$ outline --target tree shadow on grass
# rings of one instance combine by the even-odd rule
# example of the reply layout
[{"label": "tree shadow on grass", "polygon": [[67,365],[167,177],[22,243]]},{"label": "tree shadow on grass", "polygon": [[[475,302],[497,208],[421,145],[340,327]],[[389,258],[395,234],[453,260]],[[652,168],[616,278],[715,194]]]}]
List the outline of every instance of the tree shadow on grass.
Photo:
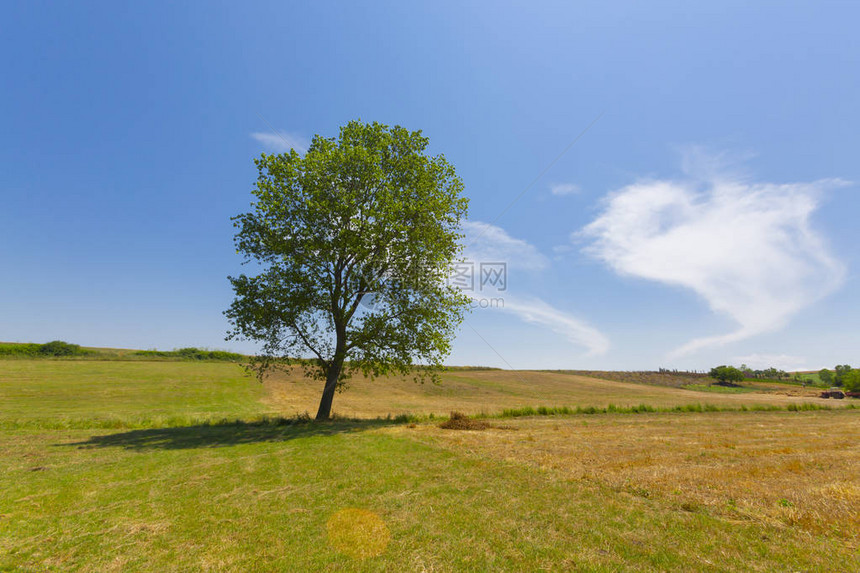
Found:
[{"label": "tree shadow on grass", "polygon": [[258,422],[233,421],[229,422],[172,427],[134,430],[112,434],[92,436],[86,441],[62,444],[82,449],[119,447],[131,450],[165,449],[163,450],[225,447],[245,444],[269,442],[280,442],[317,436],[328,436],[345,433],[356,432],[398,424],[400,420],[386,419],[342,419],[323,422],[281,420]]}]

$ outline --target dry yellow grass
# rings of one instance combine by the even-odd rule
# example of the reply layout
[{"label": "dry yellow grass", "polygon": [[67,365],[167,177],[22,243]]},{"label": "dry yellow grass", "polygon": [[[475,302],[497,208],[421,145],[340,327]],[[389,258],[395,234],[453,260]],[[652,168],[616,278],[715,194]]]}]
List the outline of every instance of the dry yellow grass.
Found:
[{"label": "dry yellow grass", "polygon": [[835,535],[856,548],[860,538],[860,415],[856,411],[828,412],[738,412],[588,416],[525,418],[506,421],[516,431],[492,429],[481,432],[447,432],[431,425],[385,430],[395,432],[413,432],[418,436],[460,451],[559,472],[569,479],[587,481],[639,496],[664,500],[686,511],[705,511],[731,519],[749,520]]},{"label": "dry yellow grass", "polygon": [[[335,395],[333,410],[336,414],[351,417],[374,417],[403,414],[426,414],[447,415],[452,409],[469,414],[483,413],[494,414],[506,408],[529,406],[586,406],[605,407],[609,405],[628,406],[643,404],[655,407],[668,407],[696,403],[731,407],[744,405],[769,404],[785,406],[792,403],[810,402],[839,407],[844,401],[818,399],[816,391],[789,388],[785,391],[735,394],[725,394],[613,381],[560,373],[528,371],[477,370],[448,372],[443,377],[442,384],[417,384],[409,377],[389,377],[373,380],[358,376],[350,381],[348,391]],[[314,413],[319,403],[323,382],[304,379],[299,370],[295,369],[289,373],[277,373],[268,377],[265,383],[269,396],[267,400],[270,407],[286,415],[307,412]]]}]

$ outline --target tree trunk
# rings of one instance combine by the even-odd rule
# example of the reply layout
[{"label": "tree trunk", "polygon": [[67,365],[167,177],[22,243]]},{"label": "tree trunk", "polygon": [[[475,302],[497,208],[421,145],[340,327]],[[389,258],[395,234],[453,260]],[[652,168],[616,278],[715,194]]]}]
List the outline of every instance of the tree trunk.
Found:
[{"label": "tree trunk", "polygon": [[315,420],[317,421],[328,420],[330,417],[333,399],[339,378],[343,367],[346,355],[346,325],[336,317],[335,319],[336,341],[336,348],[333,360],[329,363],[326,375],[326,384],[324,388],[319,407]]},{"label": "tree trunk", "polygon": [[331,365],[328,371],[325,385],[318,410],[315,419],[318,421],[330,419],[331,410],[333,399],[337,385],[337,382],[341,372],[342,364],[335,363]]}]

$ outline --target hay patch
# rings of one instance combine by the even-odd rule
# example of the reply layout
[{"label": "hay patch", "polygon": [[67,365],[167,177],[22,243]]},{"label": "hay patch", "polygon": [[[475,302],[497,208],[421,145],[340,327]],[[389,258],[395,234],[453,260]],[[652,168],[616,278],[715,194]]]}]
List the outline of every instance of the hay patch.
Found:
[{"label": "hay patch", "polygon": [[440,424],[439,427],[443,429],[458,430],[484,430],[491,427],[489,423],[483,420],[474,419],[460,412],[451,412],[450,418],[446,421]]}]

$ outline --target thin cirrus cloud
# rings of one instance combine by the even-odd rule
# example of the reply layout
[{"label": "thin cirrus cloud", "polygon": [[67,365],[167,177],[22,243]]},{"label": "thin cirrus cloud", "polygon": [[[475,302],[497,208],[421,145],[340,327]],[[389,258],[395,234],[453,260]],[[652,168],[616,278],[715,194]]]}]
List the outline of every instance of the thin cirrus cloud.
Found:
[{"label": "thin cirrus cloud", "polygon": [[837,289],[843,283],[844,265],[830,254],[824,240],[810,225],[810,216],[818,207],[824,190],[846,184],[836,179],[791,184],[751,183],[736,175],[719,173],[712,169],[703,177],[684,181],[656,180],[637,182],[608,195],[602,213],[575,236],[590,240],[584,251],[602,261],[619,274],[688,288],[703,297],[713,311],[728,316],[739,325],[730,333],[694,339],[671,352],[669,358],[676,358],[709,347],[719,346],[783,328],[794,314]]},{"label": "thin cirrus cloud", "polygon": [[606,354],[610,347],[609,339],[601,332],[584,321],[561,311],[540,299],[533,297],[514,297],[506,294],[503,310],[516,316],[526,322],[543,326],[564,337],[572,344],[586,348],[586,356],[594,356]]},{"label": "thin cirrus cloud", "polygon": [[[512,237],[502,228],[484,222],[467,221],[462,224],[466,249],[464,255],[465,260],[474,264],[477,273],[481,263],[505,263],[513,284],[523,284],[527,274],[532,276],[549,268],[549,260],[534,246],[523,240]],[[508,290],[506,285],[504,290],[485,286],[481,292],[472,291],[467,293],[475,302],[484,297],[500,297],[504,302],[497,308],[529,323],[543,326],[562,336],[574,345],[585,348],[588,356],[607,353],[610,345],[608,338],[585,321],[562,311],[536,297],[518,295]]]},{"label": "thin cirrus cloud", "polygon": [[465,236],[463,241],[466,246],[465,256],[467,260],[477,262],[502,262],[512,269],[530,271],[545,270],[549,265],[549,260],[534,246],[523,240],[512,237],[503,229],[494,225],[477,221],[463,221],[461,225],[461,229]]},{"label": "thin cirrus cloud", "polygon": [[287,152],[294,148],[300,155],[306,152],[310,144],[307,138],[297,134],[284,132],[254,132],[249,135],[270,150],[279,153]]},{"label": "thin cirrus cloud", "polygon": [[559,196],[564,196],[577,194],[581,192],[581,189],[578,185],[570,183],[558,183],[550,185],[550,191],[552,195]]}]

